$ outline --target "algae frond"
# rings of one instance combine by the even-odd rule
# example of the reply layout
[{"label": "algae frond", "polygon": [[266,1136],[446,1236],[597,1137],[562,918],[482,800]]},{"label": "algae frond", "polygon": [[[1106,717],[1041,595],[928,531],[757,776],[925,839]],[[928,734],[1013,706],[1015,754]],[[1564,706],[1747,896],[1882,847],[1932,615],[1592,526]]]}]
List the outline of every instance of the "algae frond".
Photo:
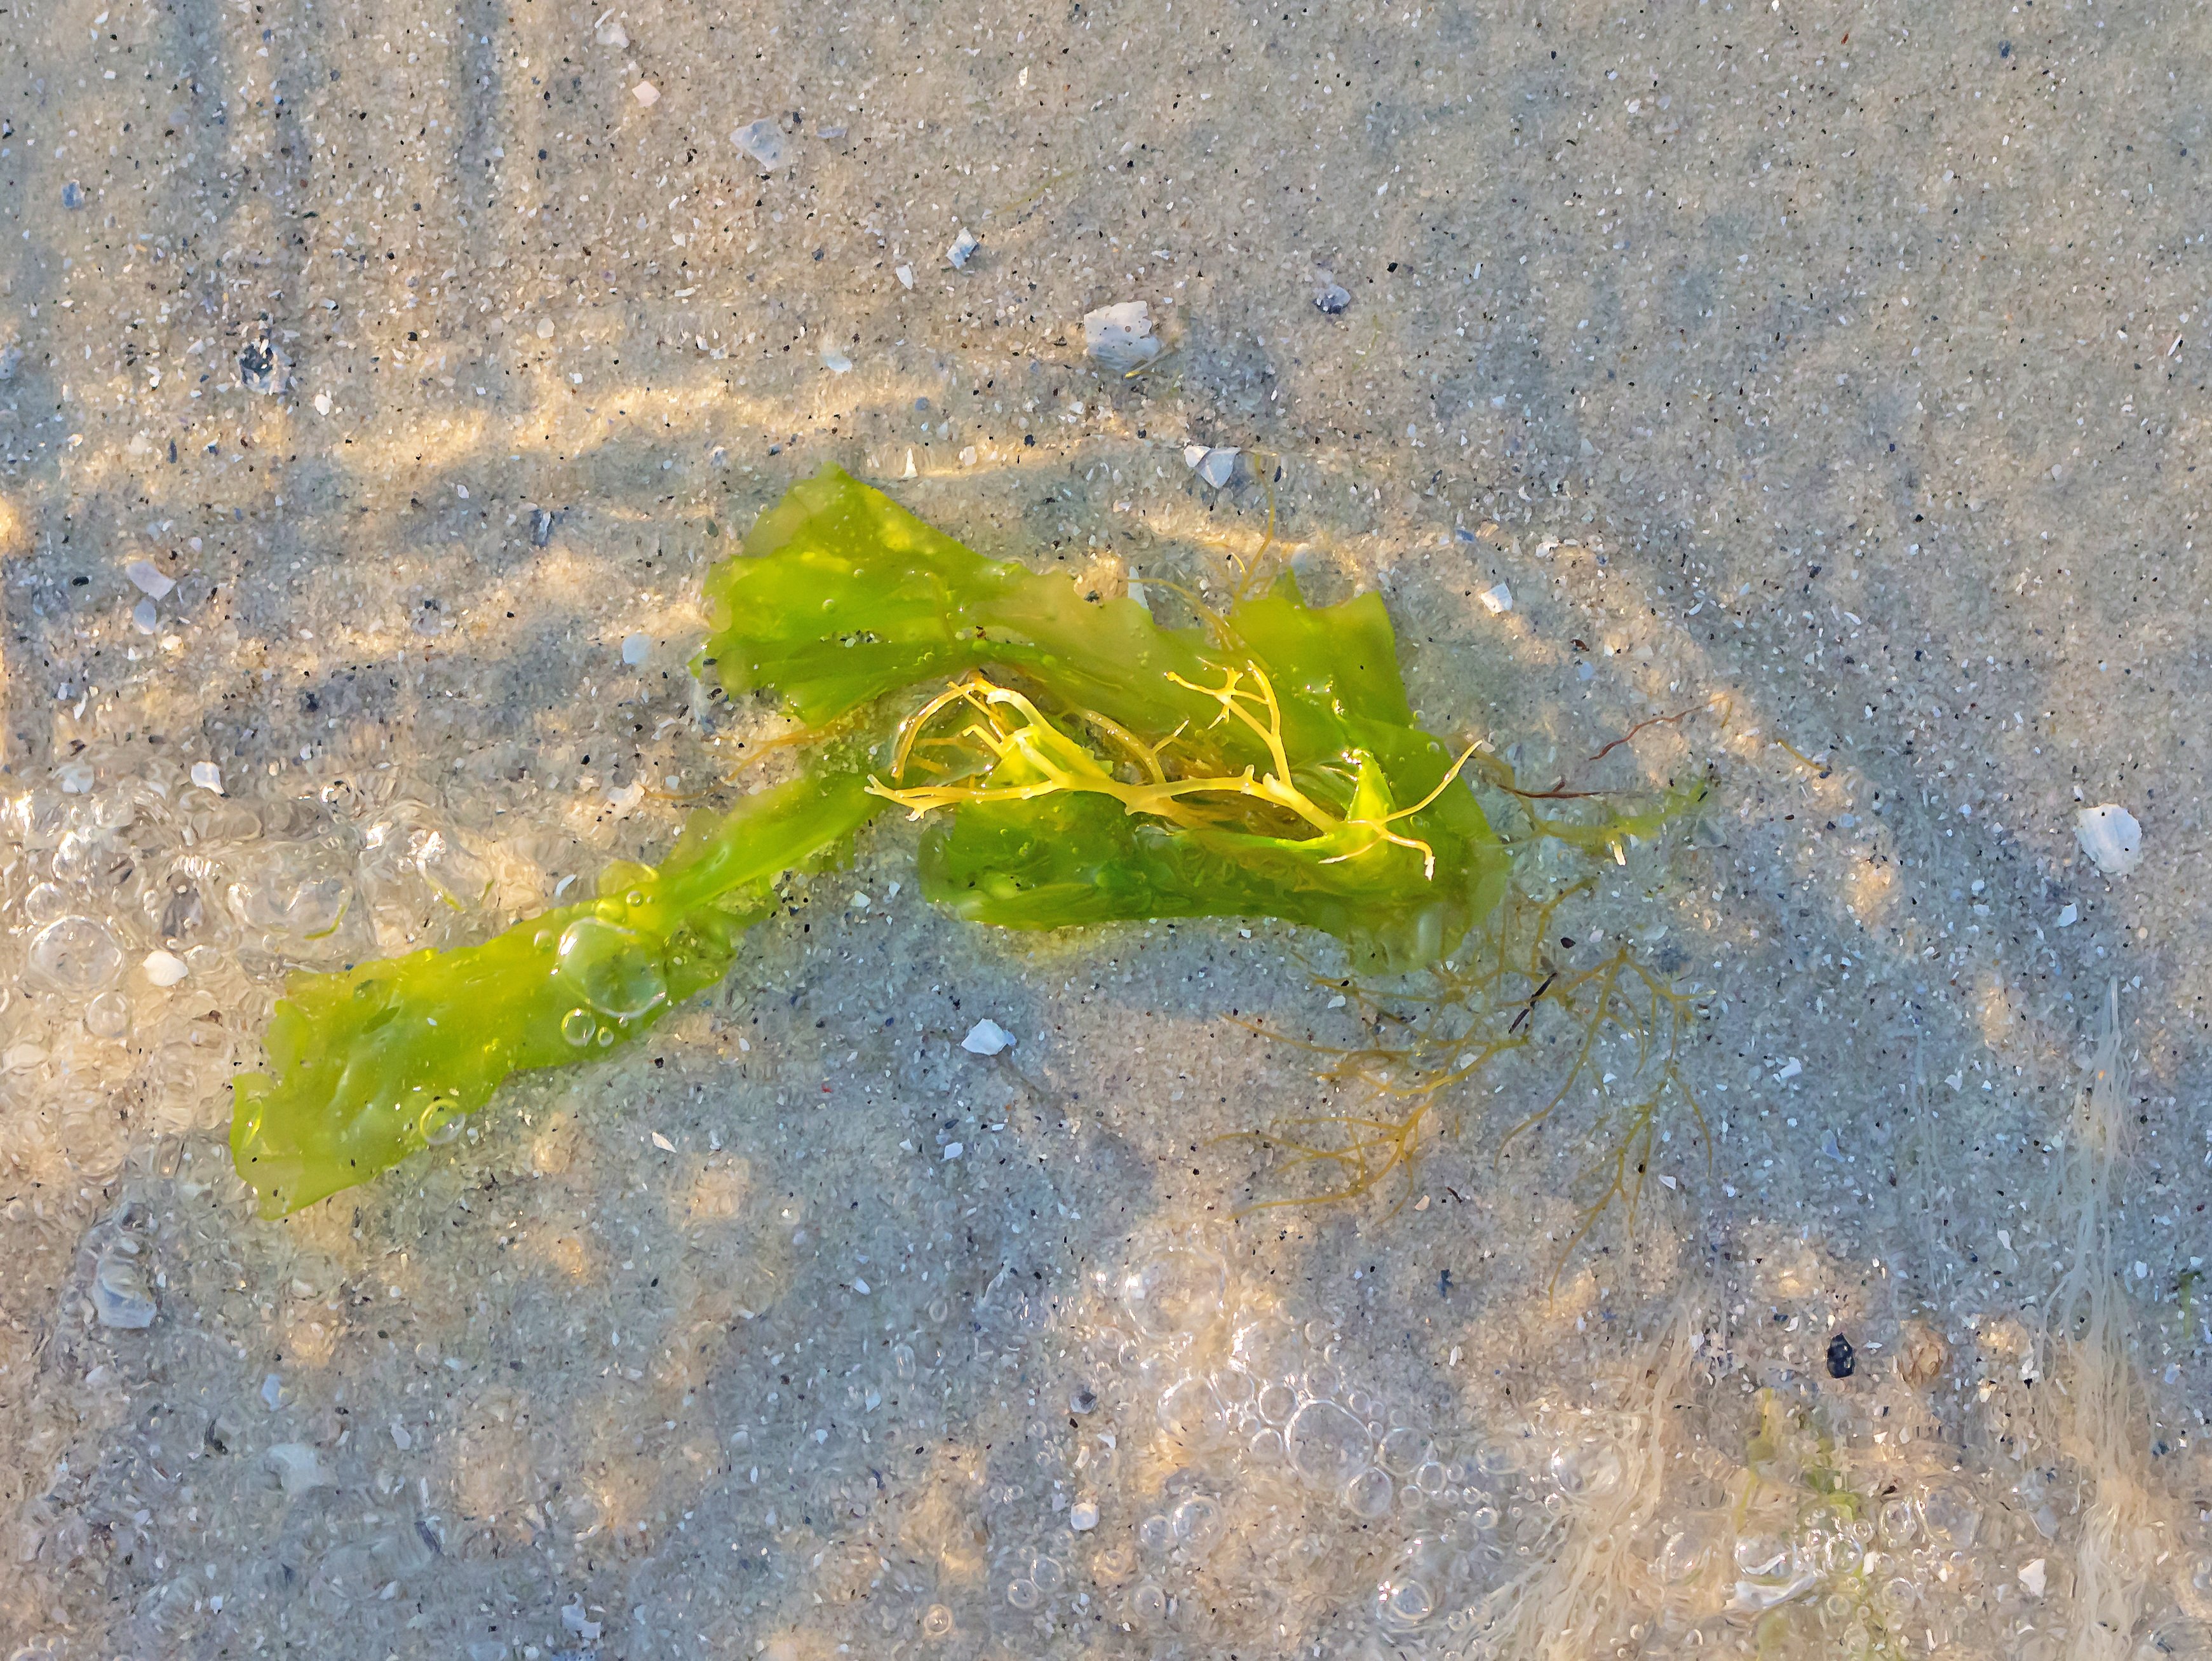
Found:
[{"label": "algae frond", "polygon": [[264,1035],[270,1070],[238,1077],[231,1136],[234,1161],[267,1216],[283,1215],[378,1174],[420,1148],[451,1139],[510,1073],[589,1058],[630,1039],[729,970],[745,928],[773,910],[775,879],[835,845],[881,808],[857,777],[799,781],[746,799],[724,818],[701,814],[662,867],[617,861],[601,875],[599,897],[530,918],[476,946],[366,963],[340,973],[295,973]]},{"label": "algae frond", "polygon": [[1291,575],[1185,630],[1164,627],[1133,599],[1086,600],[1067,580],[979,556],[834,467],[793,489],[706,582],[715,630],[701,657],[732,695],[773,687],[801,721],[822,724],[919,684],[934,689],[902,725],[883,794],[932,822],[921,849],[922,891],[968,919],[1019,928],[1197,916],[1272,916],[1317,928],[1347,943],[1362,961],[1402,971],[1437,961],[1496,907],[1506,890],[1510,855],[1471,790],[1454,786],[1472,759],[1419,727],[1407,700],[1388,612],[1372,593],[1334,607],[1308,606]]}]

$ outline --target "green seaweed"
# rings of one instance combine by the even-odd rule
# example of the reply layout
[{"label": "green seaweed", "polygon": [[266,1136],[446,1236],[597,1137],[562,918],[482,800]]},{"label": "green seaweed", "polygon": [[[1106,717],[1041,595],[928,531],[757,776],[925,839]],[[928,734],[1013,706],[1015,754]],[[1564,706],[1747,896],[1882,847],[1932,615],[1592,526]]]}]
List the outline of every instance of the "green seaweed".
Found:
[{"label": "green seaweed", "polygon": [[883,807],[854,776],[801,780],[745,799],[726,816],[698,815],[660,867],[618,861],[601,874],[598,897],[536,916],[478,945],[369,962],[340,973],[295,973],[269,1024],[264,1041],[270,1070],[238,1077],[231,1138],[234,1162],[269,1217],[289,1214],[389,1168],[415,1151],[450,1139],[510,1073],[581,1060],[629,1041],[729,970],[745,928],[775,910],[775,880],[842,840]]},{"label": "green seaweed", "polygon": [[1291,575],[1194,629],[1164,628],[1133,599],[1087,600],[1067,579],[981,557],[834,466],[792,490],[705,582],[714,630],[700,658],[732,696],[773,688],[804,721],[826,724],[917,683],[950,683],[902,725],[889,777],[871,786],[919,818],[936,814],[921,850],[922,892],[967,919],[1018,928],[1196,916],[1272,916],[1328,931],[1366,960],[1399,970],[1437,961],[1504,896],[1510,855],[1470,789],[1451,788],[1473,752],[1456,757],[1413,720],[1386,609],[1373,593],[1334,607],[1309,607]]}]

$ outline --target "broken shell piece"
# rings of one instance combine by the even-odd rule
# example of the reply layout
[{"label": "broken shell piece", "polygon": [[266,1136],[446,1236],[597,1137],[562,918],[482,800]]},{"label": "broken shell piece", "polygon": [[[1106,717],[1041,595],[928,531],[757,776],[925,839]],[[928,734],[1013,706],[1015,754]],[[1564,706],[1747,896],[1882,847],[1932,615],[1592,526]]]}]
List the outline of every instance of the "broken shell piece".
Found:
[{"label": "broken shell piece", "polygon": [[969,1053],[987,1056],[998,1055],[1015,1043],[1014,1037],[988,1018],[977,1021],[963,1040],[962,1047]]},{"label": "broken shell piece", "polygon": [[190,970],[183,959],[168,952],[158,949],[148,953],[143,960],[143,969],[149,981],[156,987],[166,988],[176,985],[187,977]]},{"label": "broken shell piece", "polygon": [[621,21],[610,15],[604,15],[593,32],[596,43],[620,50],[629,46],[629,39]]},{"label": "broken shell piece", "polygon": [[2082,850],[2103,873],[2110,877],[2124,876],[2136,868],[2142,861],[2140,823],[2126,810],[2116,805],[2106,804],[2078,812],[2075,835]]},{"label": "broken shell piece", "polygon": [[731,134],[732,143],[763,167],[771,170],[781,164],[784,155],[782,137],[773,121],[763,118],[738,129]]},{"label": "broken shell piece", "polygon": [[980,247],[980,240],[966,228],[963,227],[946,251],[946,259],[957,269],[963,269]]},{"label": "broken shell piece", "polygon": [[190,770],[191,782],[196,786],[221,794],[224,794],[221,771],[216,764],[204,761],[193,764]]},{"label": "broken shell piece", "polygon": [[270,1468],[274,1471],[286,1496],[295,1496],[332,1483],[320,1465],[319,1457],[314,1448],[301,1443],[278,1443],[269,1447],[264,1457]]},{"label": "broken shell piece", "polygon": [[99,1323],[110,1329],[143,1329],[150,1326],[158,1312],[142,1268],[120,1244],[111,1244],[100,1254],[92,1279],[92,1299]]},{"label": "broken shell piece", "polygon": [[1126,375],[1152,362],[1163,351],[1164,344],[1153,332],[1154,326],[1146,301],[1133,301],[1096,309],[1085,314],[1084,321],[1086,355],[1111,371]]},{"label": "broken shell piece", "polygon": [[1209,447],[1194,444],[1184,447],[1183,456],[1187,465],[1192,468],[1205,483],[1217,490],[1227,484],[1233,474],[1239,451],[1237,447]]},{"label": "broken shell piece", "polygon": [[1503,581],[1477,596],[1480,602],[1492,615],[1502,615],[1513,608],[1513,597],[1509,586]]},{"label": "broken shell piece", "polygon": [[660,94],[656,88],[649,82],[641,81],[632,88],[632,95],[641,106],[649,108],[659,100]]},{"label": "broken shell piece", "polygon": [[895,269],[895,276],[905,289],[911,290],[914,286],[915,279],[912,265],[902,263]]},{"label": "broken shell piece", "polygon": [[125,568],[126,577],[149,599],[158,601],[166,598],[176,587],[173,581],[149,561],[142,558],[130,562]]}]

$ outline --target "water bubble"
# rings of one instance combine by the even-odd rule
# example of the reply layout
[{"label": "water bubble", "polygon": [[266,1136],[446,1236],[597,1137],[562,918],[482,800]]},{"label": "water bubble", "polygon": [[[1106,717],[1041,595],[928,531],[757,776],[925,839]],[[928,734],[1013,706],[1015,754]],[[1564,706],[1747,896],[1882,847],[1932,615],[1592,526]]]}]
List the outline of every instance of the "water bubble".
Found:
[{"label": "water bubble", "polygon": [[112,1329],[142,1329],[150,1326],[158,1312],[147,1278],[130,1242],[112,1241],[99,1255],[92,1281],[91,1297],[100,1324]]},{"label": "water bubble", "polygon": [[1163,1431],[1176,1441],[1194,1448],[1208,1447],[1219,1439],[1226,1429],[1224,1410],[1207,1380],[1188,1374],[1169,1387],[1159,1400],[1157,1419]]},{"label": "water bubble", "polygon": [[23,909],[26,920],[33,926],[42,926],[68,915],[70,904],[70,897],[63,888],[52,882],[41,882],[33,887],[24,898]]},{"label": "water bubble", "polygon": [[1156,1626],[1164,1621],[1167,1611],[1167,1600],[1164,1591],[1157,1585],[1146,1582],[1138,1586],[1131,1594],[1130,1605],[1132,1615],[1138,1624],[1148,1627]]},{"label": "water bubble", "polygon": [[82,916],[64,916],[47,924],[33,938],[28,961],[35,975],[49,989],[66,995],[88,998],[105,989],[119,975],[124,959],[121,949],[103,923]]},{"label": "water bubble", "polygon": [[1261,1419],[1271,1425],[1280,1425],[1286,1422],[1297,1408],[1297,1394],[1285,1385],[1271,1384],[1258,1393],[1256,1405]]},{"label": "water bubble", "polygon": [[1030,1578],[1040,1591],[1048,1594],[1055,1591],[1064,1584],[1066,1576],[1065,1567],[1053,1556],[1040,1554],[1036,1559],[1031,1568]]},{"label": "water bubble", "polygon": [[1173,1527],[1165,1515],[1155,1513],[1142,1519],[1136,1530],[1139,1546],[1146,1552],[1156,1555],[1164,1553],[1173,1543]]},{"label": "water bubble", "polygon": [[1039,1588],[1028,1578],[1018,1578],[1010,1584],[1006,1593],[1007,1603],[1015,1609],[1027,1610],[1036,1608],[1040,1599]]},{"label": "water bubble", "polygon": [[1550,1459],[1550,1473],[1560,1493],[1570,1499],[1584,1499],[1608,1494],[1619,1486],[1623,1473],[1618,1452],[1607,1443],[1593,1441],[1556,1450]]},{"label": "water bubble", "polygon": [[1343,1496],[1344,1505],[1354,1514],[1368,1519],[1378,1518],[1389,1512],[1394,1486],[1389,1475],[1378,1468],[1370,1467],[1352,1478],[1346,1487]]},{"label": "water bubble", "polygon": [[1176,1542],[1194,1555],[1203,1554],[1218,1539],[1226,1524],[1219,1502],[1205,1494],[1194,1494],[1179,1502],[1170,1515],[1170,1525]]},{"label": "water bubble", "polygon": [[581,1007],[570,1009],[562,1019],[561,1025],[562,1037],[573,1046],[581,1047],[589,1043],[594,1035],[597,1023],[589,1012]]},{"label": "water bubble", "polygon": [[1880,1529],[1883,1542],[1893,1548],[1909,1544],[1917,1532],[1917,1524],[1912,1503],[1909,1499],[1899,1499],[1884,1505],[1880,1512]]},{"label": "water bubble", "polygon": [[1157,1340],[1191,1336],[1218,1316],[1226,1284],[1226,1265],[1212,1254],[1187,1246],[1175,1246],[1161,1251],[1129,1271],[1123,1278],[1121,1294],[1125,1306],[1140,1330]]},{"label": "water bubble", "polygon": [[941,1603],[933,1603],[921,1615],[920,1623],[924,1635],[933,1638],[940,1638],[949,1635],[954,1628],[954,1618],[950,1608]]},{"label": "water bubble", "polygon": [[1712,1544],[1709,1533],[1700,1525],[1692,1524],[1668,1533],[1651,1567],[1656,1578],[1668,1585],[1682,1585],[1704,1570],[1712,1555]]},{"label": "water bubble", "polygon": [[1414,1470],[1421,1463],[1427,1451],[1427,1439],[1419,1432],[1408,1427],[1401,1426],[1392,1429],[1382,1438],[1378,1451],[1379,1463],[1395,1475],[1403,1476]]},{"label": "water bubble", "polygon": [[1324,1399],[1307,1402],[1291,1420],[1285,1436],[1292,1463],[1305,1480],[1317,1487],[1339,1489],[1370,1462],[1370,1443],[1365,1426],[1339,1404]]},{"label": "water bubble", "polygon": [[603,1048],[609,1047],[612,1044],[615,1036],[615,1030],[611,1026],[599,1028],[597,1033],[597,1043]]},{"label": "water bubble", "polygon": [[125,1037],[131,1029],[130,1004],[121,993],[111,989],[93,999],[86,1008],[83,1022],[88,1031],[100,1037],[117,1039]]},{"label": "water bubble", "polygon": [[1238,1326],[1231,1351],[1237,1364],[1258,1378],[1274,1379],[1290,1378],[1297,1373],[1302,1356],[1302,1342],[1296,1328],[1272,1317],[1263,1317]]},{"label": "water bubble", "polygon": [[459,1102],[449,1098],[439,1098],[424,1110],[418,1122],[417,1129],[424,1142],[430,1146],[441,1146],[453,1141],[461,1132],[464,1116]]},{"label": "water bubble", "polygon": [[632,930],[592,916],[573,921],[562,934],[557,950],[557,972],[592,1008],[619,1020],[640,1017],[666,1000],[667,988],[660,965],[646,938]]},{"label": "water bubble", "polygon": [[1435,1600],[1422,1579],[1408,1576],[1383,1582],[1378,1591],[1378,1613],[1385,1627],[1398,1630],[1408,1630],[1426,1621],[1435,1612]]},{"label": "water bubble", "polygon": [[1285,1456],[1284,1439],[1279,1431],[1271,1428],[1260,1431],[1251,1438],[1247,1448],[1248,1457],[1255,1462],[1262,1464],[1272,1464],[1279,1461]]},{"label": "water bubble", "polygon": [[1449,1486],[1447,1469],[1440,1462],[1430,1458],[1418,1465],[1413,1473],[1413,1479],[1419,1490],[1431,1495],[1439,1495]]},{"label": "water bubble", "polygon": [[1965,1492],[1955,1486],[1943,1485],[1931,1488],[1920,1500],[1920,1518],[1934,1543],[1958,1551],[1971,1549],[1979,1524],[1980,1512]]}]

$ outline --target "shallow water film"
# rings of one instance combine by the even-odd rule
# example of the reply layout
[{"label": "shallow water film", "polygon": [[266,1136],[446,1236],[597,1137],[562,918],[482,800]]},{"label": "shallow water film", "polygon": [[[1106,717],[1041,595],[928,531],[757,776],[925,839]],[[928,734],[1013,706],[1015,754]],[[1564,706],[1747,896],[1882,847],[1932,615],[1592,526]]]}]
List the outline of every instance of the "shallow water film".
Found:
[{"label": "shallow water film", "polygon": [[[1045,6],[11,0],[0,32],[0,1655],[24,1661],[189,1657],[1483,1657],[2154,1658],[2212,1654],[2205,906],[2200,897],[2209,587],[2193,550],[2212,287],[2197,190],[2212,27],[2183,4],[1522,6],[1130,0]],[[1019,931],[932,900],[961,833],[884,806],[758,873],[708,942],[631,927],[702,846],[684,825],[836,770],[863,777],[921,697],[814,716],[702,660],[730,624],[708,581],[787,491],[834,465],[977,553],[1063,581],[1078,609],[1202,633],[1287,572],[1311,603],[1387,613],[1413,721],[1498,836],[1495,885],[1377,960],[1346,923],[1180,913]],[[531,1003],[516,1076],[431,1079],[381,1173],[269,1218],[232,1161],[234,1082],[279,1060],[288,983],[491,941],[542,914],[574,1006]],[[1081,726],[1047,697],[994,739],[1060,723],[1126,796],[1211,739]],[[1328,760],[1285,766],[1277,794],[1387,827]],[[947,785],[952,715],[920,733],[907,806]],[[481,1051],[502,1008],[459,986],[433,1013]],[[994,690],[1044,698],[1019,665],[969,656]]]}]

